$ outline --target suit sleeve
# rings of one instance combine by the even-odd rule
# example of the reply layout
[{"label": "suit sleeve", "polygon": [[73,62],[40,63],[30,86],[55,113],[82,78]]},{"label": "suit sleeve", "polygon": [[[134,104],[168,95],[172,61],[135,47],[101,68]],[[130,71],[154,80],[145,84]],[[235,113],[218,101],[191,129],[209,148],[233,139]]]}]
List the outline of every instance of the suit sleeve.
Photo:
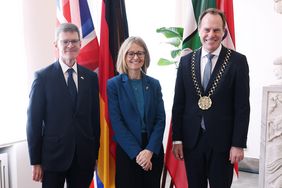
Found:
[{"label": "suit sleeve", "polygon": [[242,55],[242,58],[237,62],[238,68],[236,74],[235,97],[234,102],[235,110],[234,108],[235,113],[234,126],[232,142],[232,146],[244,148],[246,148],[247,136],[248,132],[249,120],[250,109],[249,98],[250,93],[249,82],[249,69],[246,57]]},{"label": "suit sleeve", "polygon": [[173,134],[172,132],[173,141],[182,141],[182,124],[184,107],[185,103],[185,99],[184,86],[183,77],[182,73],[185,60],[183,59],[185,58],[181,58],[181,59],[177,73],[177,74],[174,93],[174,99],[172,111],[172,128]]},{"label": "suit sleeve", "polygon": [[27,133],[27,139],[29,152],[30,160],[31,165],[41,164],[42,139],[42,132],[44,124],[44,114],[46,103],[45,99],[44,84],[43,78],[41,77],[39,73],[35,73],[35,79],[33,82],[29,98],[30,98],[29,103],[29,105],[27,115],[27,125],[26,129]]},{"label": "suit sleeve", "polygon": [[96,159],[98,159],[98,155],[100,144],[100,112],[99,95],[99,90],[98,79],[97,74],[94,74],[93,89],[94,89],[93,94],[92,107],[93,111],[92,112],[92,118],[93,134],[96,140],[95,141],[96,144],[94,149],[96,150]]}]

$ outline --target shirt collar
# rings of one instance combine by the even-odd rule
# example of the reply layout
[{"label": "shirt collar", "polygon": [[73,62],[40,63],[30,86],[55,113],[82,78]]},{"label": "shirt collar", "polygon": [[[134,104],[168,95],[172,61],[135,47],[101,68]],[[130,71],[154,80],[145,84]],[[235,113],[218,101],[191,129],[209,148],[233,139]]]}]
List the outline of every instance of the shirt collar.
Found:
[{"label": "shirt collar", "polygon": [[[211,53],[212,54],[218,57],[222,48],[222,45],[220,45],[216,50]],[[203,48],[202,49],[201,58],[205,57],[209,52],[207,51]]]},{"label": "shirt collar", "polygon": [[77,75],[77,63],[76,61],[72,67],[69,67],[64,63],[60,60],[59,61],[60,65],[62,69],[63,73],[66,73],[69,68],[73,68],[74,71]]}]

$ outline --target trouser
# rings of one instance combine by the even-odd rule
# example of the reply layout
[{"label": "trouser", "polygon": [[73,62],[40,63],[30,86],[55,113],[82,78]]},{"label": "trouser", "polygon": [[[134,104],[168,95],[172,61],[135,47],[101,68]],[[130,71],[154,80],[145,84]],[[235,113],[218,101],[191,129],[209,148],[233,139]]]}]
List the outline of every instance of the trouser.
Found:
[{"label": "trouser", "polygon": [[[158,156],[154,154],[151,160],[152,164],[152,169],[151,171],[147,171],[143,170],[143,168],[136,163],[136,158],[132,159],[129,158],[129,157],[119,145],[117,143],[116,154],[116,175],[115,180],[116,184],[116,188],[159,188],[160,186],[160,181],[163,165],[164,160],[163,147],[161,150]],[[142,142],[143,142],[142,146],[143,150],[146,147],[147,143],[147,136],[144,132],[144,134],[142,134]]]}]

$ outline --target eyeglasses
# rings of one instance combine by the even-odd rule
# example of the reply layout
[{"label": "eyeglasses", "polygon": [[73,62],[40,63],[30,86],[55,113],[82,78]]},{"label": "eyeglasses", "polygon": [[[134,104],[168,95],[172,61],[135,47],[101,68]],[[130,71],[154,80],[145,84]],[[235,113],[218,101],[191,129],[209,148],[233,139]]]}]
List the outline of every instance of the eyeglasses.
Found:
[{"label": "eyeglasses", "polygon": [[71,43],[73,45],[78,45],[80,41],[79,39],[76,39],[72,40],[60,40],[60,42],[63,46],[67,46]]},{"label": "eyeglasses", "polygon": [[135,52],[131,51],[129,51],[125,54],[131,59],[133,59],[135,56],[136,54],[138,58],[144,58],[145,56],[145,52],[143,51],[139,51]]}]

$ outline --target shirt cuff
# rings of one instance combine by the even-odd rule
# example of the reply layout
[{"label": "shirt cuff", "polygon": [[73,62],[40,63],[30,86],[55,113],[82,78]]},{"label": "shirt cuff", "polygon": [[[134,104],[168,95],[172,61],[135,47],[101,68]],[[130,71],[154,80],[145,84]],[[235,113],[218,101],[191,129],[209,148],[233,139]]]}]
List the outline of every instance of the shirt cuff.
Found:
[{"label": "shirt cuff", "polygon": [[182,144],[182,141],[173,141],[173,144]]}]

